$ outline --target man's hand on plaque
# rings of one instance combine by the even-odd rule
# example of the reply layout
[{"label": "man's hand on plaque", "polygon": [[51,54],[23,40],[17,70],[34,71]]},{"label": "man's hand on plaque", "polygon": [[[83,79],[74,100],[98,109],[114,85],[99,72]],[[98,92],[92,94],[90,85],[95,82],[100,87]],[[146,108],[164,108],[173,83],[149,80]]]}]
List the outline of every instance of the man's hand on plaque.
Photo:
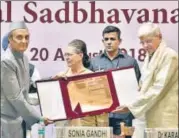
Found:
[{"label": "man's hand on plaque", "polygon": [[112,111],[112,113],[126,113],[130,112],[129,108],[126,106],[119,106],[119,107]]},{"label": "man's hand on plaque", "polygon": [[46,126],[53,123],[55,122],[47,118],[42,118],[44,119],[44,123]]},{"label": "man's hand on plaque", "polygon": [[53,79],[62,79],[67,80],[67,77],[65,73],[61,73],[57,74],[54,78],[53,76]]}]

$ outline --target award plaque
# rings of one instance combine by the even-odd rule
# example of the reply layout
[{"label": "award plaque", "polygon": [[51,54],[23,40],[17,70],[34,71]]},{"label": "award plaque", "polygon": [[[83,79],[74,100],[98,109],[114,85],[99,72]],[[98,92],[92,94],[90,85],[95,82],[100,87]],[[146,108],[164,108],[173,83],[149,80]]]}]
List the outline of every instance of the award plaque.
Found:
[{"label": "award plaque", "polygon": [[137,90],[138,86],[133,66],[128,68],[121,68],[119,69],[92,73],[69,77],[65,80],[61,79],[55,80],[41,80],[36,82],[37,86],[37,90],[40,103],[41,114],[46,117],[52,120],[62,120],[80,118],[86,116],[93,115],[97,115],[110,112],[118,107],[121,103],[124,104],[130,103],[137,95]]}]

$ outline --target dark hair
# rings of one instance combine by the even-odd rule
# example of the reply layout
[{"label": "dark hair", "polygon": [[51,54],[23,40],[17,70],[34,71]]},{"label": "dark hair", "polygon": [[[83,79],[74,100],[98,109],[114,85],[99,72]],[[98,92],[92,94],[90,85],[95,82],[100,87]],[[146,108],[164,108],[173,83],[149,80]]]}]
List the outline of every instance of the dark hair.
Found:
[{"label": "dark hair", "polygon": [[83,59],[82,59],[84,67],[88,68],[90,66],[90,62],[89,57],[87,53],[87,49],[86,44],[84,41],[77,39],[75,39],[71,41],[68,45],[69,46],[74,47],[77,54],[78,53],[83,53]]},{"label": "dark hair", "polygon": [[104,34],[114,32],[116,32],[118,36],[118,38],[119,40],[121,36],[121,32],[120,29],[114,26],[109,26],[105,27],[105,29],[103,31],[102,35],[104,36]]}]

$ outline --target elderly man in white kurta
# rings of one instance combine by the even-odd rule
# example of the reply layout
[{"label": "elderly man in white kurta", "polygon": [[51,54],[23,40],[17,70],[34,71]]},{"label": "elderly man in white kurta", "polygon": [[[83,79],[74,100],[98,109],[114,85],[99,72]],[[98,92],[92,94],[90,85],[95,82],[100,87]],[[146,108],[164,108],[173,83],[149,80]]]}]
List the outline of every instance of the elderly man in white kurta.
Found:
[{"label": "elderly man in white kurta", "polygon": [[144,23],[139,29],[139,36],[141,43],[143,47],[147,52],[147,56],[146,56],[142,70],[141,84],[140,87],[140,95],[136,101],[133,104],[125,106],[121,106],[113,112],[127,112],[130,110],[135,117],[137,118],[143,115],[147,116],[146,117],[147,128],[178,128],[178,54],[172,49],[167,46],[166,42],[162,39],[162,35],[160,29],[157,24],[149,23]]},{"label": "elderly man in white kurta", "polygon": [[[5,52],[1,59],[1,122],[2,132],[1,137],[4,138],[22,138],[26,136],[23,133],[26,128],[23,127],[26,125],[27,129],[30,129],[32,125],[36,123],[40,120],[41,116],[36,111],[30,104],[28,94],[30,81],[29,70],[29,64],[26,56],[24,55],[24,51],[27,49],[29,41],[29,33],[27,28],[24,22],[14,22],[10,24],[9,39],[9,48]],[[48,119],[44,119],[45,124],[52,123]]]}]

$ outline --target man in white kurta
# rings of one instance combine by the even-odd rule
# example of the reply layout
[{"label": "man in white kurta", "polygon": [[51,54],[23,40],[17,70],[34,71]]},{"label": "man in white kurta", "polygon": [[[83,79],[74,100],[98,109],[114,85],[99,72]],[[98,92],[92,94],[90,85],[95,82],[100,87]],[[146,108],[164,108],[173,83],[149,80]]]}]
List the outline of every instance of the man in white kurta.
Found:
[{"label": "man in white kurta", "polygon": [[133,104],[125,106],[121,106],[113,112],[119,112],[121,113],[131,111],[133,115],[137,118],[143,115],[147,116],[146,117],[147,128],[178,128],[178,54],[172,49],[167,46],[166,42],[162,39],[162,35],[158,25],[150,23],[146,23],[140,27],[139,32],[139,36],[141,43],[143,47],[147,52],[147,53],[142,70],[142,74],[140,86],[140,96]]}]

